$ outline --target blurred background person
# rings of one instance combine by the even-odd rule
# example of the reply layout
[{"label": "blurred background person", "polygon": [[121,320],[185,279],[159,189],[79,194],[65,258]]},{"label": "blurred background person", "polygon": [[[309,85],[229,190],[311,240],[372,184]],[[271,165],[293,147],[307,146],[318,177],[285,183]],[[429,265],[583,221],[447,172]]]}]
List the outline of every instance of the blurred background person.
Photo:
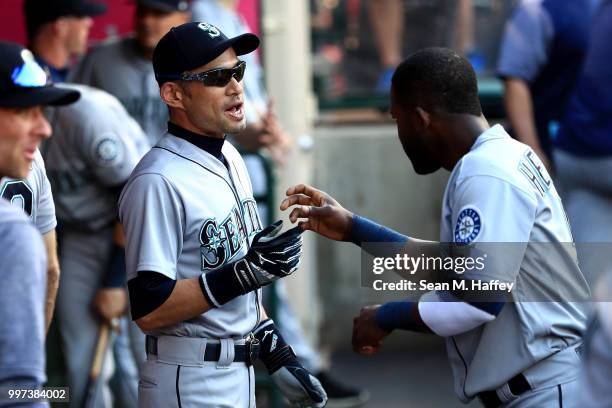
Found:
[{"label": "blurred background person", "polygon": [[153,50],[161,37],[173,27],[189,21],[190,15],[187,2],[183,0],[135,0],[134,33],[123,38],[100,44],[93,48],[81,62],[71,77],[72,82],[85,84],[105,90],[119,99],[132,117],[138,122],[145,132],[152,147],[167,130],[168,113],[166,107],[159,97],[159,87],[155,80],[151,61]]},{"label": "blurred background person", "polygon": [[[61,275],[57,303],[57,319],[59,336],[68,383],[71,388],[71,406],[80,406],[85,398],[87,375],[90,369],[101,322],[109,322],[125,314],[127,302],[122,250],[114,235],[117,214],[116,199],[117,192],[111,189],[122,183],[145,150],[146,141],[137,139],[142,132],[136,123],[130,124],[130,118],[116,99],[105,93],[82,87],[82,100],[69,110],[49,112],[50,121],[57,138],[46,144],[43,153],[56,204],[59,224],[60,264],[65,272]],[[37,0],[25,0],[24,7],[27,34],[35,55],[44,65],[51,78],[61,83],[68,77],[71,60],[85,52],[93,16],[105,12],[106,6],[86,0],[53,0],[45,2],[43,7]],[[130,351],[117,358],[119,371],[129,373],[120,377],[115,394],[120,398],[126,398],[129,406],[136,403],[137,374],[133,357]],[[99,406],[110,405],[110,394],[107,383],[114,367],[108,364],[103,374],[102,391],[95,403]],[[97,240],[87,245],[87,238]],[[123,125],[122,131],[112,127]]]},{"label": "blurred background person", "polygon": [[587,48],[595,0],[555,0],[543,1],[521,0],[506,25],[499,53],[497,68],[498,75],[504,82],[505,91],[504,100],[507,115],[511,128],[511,134],[518,140],[530,146],[540,158],[549,171],[553,170],[551,151],[551,145],[555,130],[565,111],[568,100],[579,75]]},{"label": "blurred background person", "polygon": [[612,392],[610,392],[612,385],[612,304],[610,297],[612,293],[612,273],[608,272],[594,287],[594,300],[597,301],[594,315],[584,337],[585,349],[583,356],[584,367],[579,384],[581,391],[578,405],[582,407],[603,408],[612,406]]},{"label": "blurred background person", "polygon": [[556,139],[554,155],[561,195],[569,218],[582,270],[590,283],[595,286],[598,274],[612,274],[612,260],[610,256],[610,246],[612,242],[612,177],[612,134],[612,70],[609,65],[612,60],[612,48],[609,43],[612,36],[612,1],[604,0],[593,19],[591,35],[591,43],[586,56],[583,69],[567,108]]},{"label": "blurred background person", "polygon": [[[377,91],[387,93],[390,89],[392,74],[403,58],[402,51],[403,47],[405,24],[405,6],[406,0],[372,0],[367,2],[368,14],[382,68],[376,87]],[[459,53],[471,58],[477,72],[483,68],[482,56],[475,52],[474,33],[474,13],[472,0],[457,0],[455,4],[450,4],[454,7],[454,27],[451,37],[452,46]],[[438,1],[438,7],[443,8],[449,7],[444,1]]]},{"label": "blurred background person", "polygon": [[376,89],[382,92],[387,92],[390,88],[391,78],[395,69],[402,60],[402,46],[404,27],[404,0],[370,0],[367,5],[370,21],[374,36],[382,67],[382,73],[377,82]]},{"label": "blurred background person", "polygon": [[87,41],[91,27],[93,23],[92,17],[103,14],[107,9],[104,4],[78,0],[52,1],[45,1],[25,0],[24,5],[24,11],[28,44],[41,66],[48,71],[53,82],[61,82],[65,81],[74,58],[81,56],[87,51]]}]

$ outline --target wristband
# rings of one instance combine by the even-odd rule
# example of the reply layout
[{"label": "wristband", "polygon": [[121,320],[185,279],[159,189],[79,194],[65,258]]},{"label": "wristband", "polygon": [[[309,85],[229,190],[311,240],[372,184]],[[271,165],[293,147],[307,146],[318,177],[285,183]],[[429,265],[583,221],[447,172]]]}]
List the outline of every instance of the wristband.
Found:
[{"label": "wristband", "polygon": [[210,305],[214,307],[219,307],[235,298],[245,294],[257,288],[256,283],[243,276],[245,280],[239,279],[241,268],[248,268],[247,260],[241,260],[227,265],[218,269],[205,273],[201,275],[199,281],[202,292]]},{"label": "wristband", "polygon": [[376,312],[375,319],[379,327],[384,330],[390,332],[396,329],[415,331],[420,331],[419,324],[415,322],[413,317],[414,309],[417,305],[417,303],[406,301],[400,301],[396,302],[391,302],[381,305]]},{"label": "wristband", "polygon": [[364,217],[354,214],[349,235],[348,240],[359,246],[364,242],[380,242],[399,243],[403,244],[408,241],[408,237],[398,232],[384,226],[376,223]]}]

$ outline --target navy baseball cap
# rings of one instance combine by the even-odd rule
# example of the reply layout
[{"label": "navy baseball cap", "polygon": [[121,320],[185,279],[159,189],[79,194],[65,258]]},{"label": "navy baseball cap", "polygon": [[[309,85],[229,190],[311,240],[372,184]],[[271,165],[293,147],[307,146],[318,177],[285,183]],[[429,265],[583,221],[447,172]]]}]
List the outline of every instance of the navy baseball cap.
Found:
[{"label": "navy baseball cap", "polygon": [[136,5],[145,6],[162,12],[169,13],[179,11],[183,12],[188,11],[189,7],[188,1],[184,0],[135,0]]},{"label": "navy baseball cap", "polygon": [[49,81],[46,73],[35,60],[33,54],[27,49],[15,43],[0,41],[0,107],[9,108],[24,108],[41,105],[64,105],[72,103],[79,99],[80,95],[78,91],[54,87]]},{"label": "navy baseball cap", "polygon": [[167,81],[178,80],[183,73],[208,63],[216,58],[229,48],[233,48],[237,55],[247,54],[257,49],[260,43],[259,37],[251,33],[246,33],[229,39],[221,30],[211,24],[203,22],[189,22],[173,28],[165,34],[154,49],[153,58],[153,65],[156,78],[160,85]]},{"label": "navy baseball cap", "polygon": [[106,12],[107,8],[105,4],[100,3],[89,0],[25,0],[23,9],[25,17],[27,30],[29,34],[34,33],[42,24],[54,21],[61,17],[67,16],[84,17],[92,17],[100,15]]}]

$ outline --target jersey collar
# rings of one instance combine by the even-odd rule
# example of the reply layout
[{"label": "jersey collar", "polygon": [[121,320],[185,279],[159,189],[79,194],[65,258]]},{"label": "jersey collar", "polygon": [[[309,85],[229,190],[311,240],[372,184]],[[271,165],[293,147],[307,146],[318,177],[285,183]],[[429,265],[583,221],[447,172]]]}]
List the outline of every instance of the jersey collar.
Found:
[{"label": "jersey collar", "polygon": [[225,141],[225,137],[221,139],[203,135],[193,132],[171,122],[168,122],[168,133],[185,140],[190,143],[205,151],[222,162],[225,162],[222,152],[222,148]]},{"label": "jersey collar", "polygon": [[483,132],[476,140],[472,146],[470,151],[476,150],[475,149],[487,141],[501,138],[510,137],[504,129],[500,124],[496,124]]}]

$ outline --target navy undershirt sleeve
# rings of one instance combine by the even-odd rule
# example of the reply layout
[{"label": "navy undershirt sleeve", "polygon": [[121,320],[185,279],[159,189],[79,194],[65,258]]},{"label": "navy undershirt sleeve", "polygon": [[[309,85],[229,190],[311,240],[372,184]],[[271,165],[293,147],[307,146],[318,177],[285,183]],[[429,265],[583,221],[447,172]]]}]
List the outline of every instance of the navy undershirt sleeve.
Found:
[{"label": "navy undershirt sleeve", "polygon": [[125,248],[115,245],[114,245],[111,252],[105,275],[102,282],[102,287],[107,288],[116,288],[124,286],[126,278],[125,255]]},{"label": "navy undershirt sleeve", "polygon": [[140,271],[136,277],[128,281],[128,289],[130,301],[130,305],[132,320],[136,320],[152,312],[163,304],[170,296],[177,282],[160,273],[149,271]]},{"label": "navy undershirt sleeve", "polygon": [[413,318],[414,308],[418,307],[418,303],[414,302],[402,301],[404,302],[390,302],[380,306],[376,312],[376,322],[381,329],[390,332],[396,329],[414,331],[420,331],[421,329],[419,325]]},{"label": "navy undershirt sleeve", "polygon": [[405,244],[408,240],[408,237],[402,234],[384,226],[376,223],[364,217],[354,214],[353,217],[351,230],[349,234],[349,240],[360,247],[363,242],[380,243],[384,242]]}]

